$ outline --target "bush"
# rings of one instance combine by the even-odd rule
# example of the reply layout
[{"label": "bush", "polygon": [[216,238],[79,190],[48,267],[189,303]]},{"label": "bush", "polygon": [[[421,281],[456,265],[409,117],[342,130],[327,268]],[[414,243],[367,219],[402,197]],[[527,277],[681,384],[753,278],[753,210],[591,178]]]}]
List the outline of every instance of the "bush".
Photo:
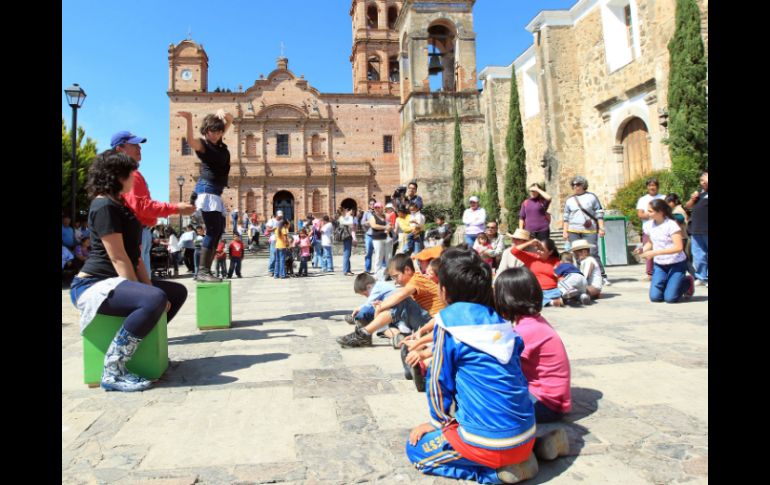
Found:
[{"label": "bush", "polygon": [[657,178],[660,184],[659,189],[659,193],[664,195],[674,192],[684,201],[687,199],[687,194],[683,194],[681,185],[672,172],[666,170],[647,174],[640,178],[632,181],[617,191],[614,198],[608,205],[608,209],[620,210],[633,226],[636,231],[641,233],[641,222],[637,214],[636,205],[639,198],[646,194],[646,180],[653,177]]}]

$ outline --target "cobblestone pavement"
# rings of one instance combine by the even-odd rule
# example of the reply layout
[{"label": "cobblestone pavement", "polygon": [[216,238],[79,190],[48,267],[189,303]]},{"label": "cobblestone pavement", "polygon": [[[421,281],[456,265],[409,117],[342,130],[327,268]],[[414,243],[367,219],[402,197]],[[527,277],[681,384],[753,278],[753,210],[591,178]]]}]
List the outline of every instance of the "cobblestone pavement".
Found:
[{"label": "cobblestone pavement", "polygon": [[[97,483],[174,485],[276,483],[298,484],[387,483],[445,484],[458,482],[422,475],[411,467],[403,451],[409,428],[428,419],[426,399],[403,376],[398,353],[383,339],[366,349],[341,349],[334,339],[353,330],[342,318],[364,300],[352,292],[353,278],[337,273],[281,281],[267,278],[265,258],[249,258],[243,263],[243,279],[233,279],[233,326],[229,329],[202,332],[196,329],[194,283],[188,276],[177,279],[190,290],[189,299],[169,328],[169,369],[153,389],[140,393],[110,393],[86,387],[82,380],[82,344],[68,290],[62,290],[62,479],[66,484]],[[571,441],[570,455],[541,465],[539,476],[525,483],[655,484],[708,483],[708,289],[699,286],[691,303],[651,305],[647,298],[647,283],[641,281],[642,265],[608,268],[614,283],[598,303],[586,308],[546,308],[543,313],[563,338],[572,364],[573,410],[565,422]],[[363,257],[354,255],[353,271],[362,271]],[[538,435],[550,428],[540,425]]]}]

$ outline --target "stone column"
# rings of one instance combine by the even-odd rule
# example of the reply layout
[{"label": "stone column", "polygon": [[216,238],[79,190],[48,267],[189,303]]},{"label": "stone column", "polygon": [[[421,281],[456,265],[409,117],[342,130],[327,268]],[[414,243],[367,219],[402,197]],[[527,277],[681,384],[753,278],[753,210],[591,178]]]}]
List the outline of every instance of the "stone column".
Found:
[{"label": "stone column", "polygon": [[613,145],[611,149],[615,163],[615,190],[620,188],[624,185],[625,181],[624,153],[624,149],[623,145]]}]

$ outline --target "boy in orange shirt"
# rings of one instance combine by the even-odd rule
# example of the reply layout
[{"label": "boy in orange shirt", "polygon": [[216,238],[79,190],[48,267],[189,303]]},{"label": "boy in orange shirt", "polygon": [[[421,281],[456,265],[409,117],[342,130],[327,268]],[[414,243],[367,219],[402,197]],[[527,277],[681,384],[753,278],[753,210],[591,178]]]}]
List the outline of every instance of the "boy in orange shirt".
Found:
[{"label": "boy in orange shirt", "polygon": [[436,314],[445,307],[445,303],[440,299],[437,284],[424,275],[416,273],[411,259],[406,254],[398,254],[389,261],[388,272],[399,288],[383,301],[374,303],[375,311],[375,317],[373,321],[364,327],[358,328],[353,332],[337,339],[343,348],[351,347],[372,346],[371,337],[374,332],[387,325],[396,328],[391,328],[386,331],[393,339],[394,348],[397,348],[400,341],[405,334],[410,334],[425,324]]}]

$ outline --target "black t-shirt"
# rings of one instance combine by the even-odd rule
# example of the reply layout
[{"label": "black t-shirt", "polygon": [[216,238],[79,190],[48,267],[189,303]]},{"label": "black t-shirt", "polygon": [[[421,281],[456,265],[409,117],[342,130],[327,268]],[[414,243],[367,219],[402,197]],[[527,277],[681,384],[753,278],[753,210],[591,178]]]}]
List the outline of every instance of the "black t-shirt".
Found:
[{"label": "black t-shirt", "polygon": [[[382,240],[386,239],[386,235],[384,230],[380,230],[372,228],[372,232],[371,237],[374,240]],[[385,218],[380,216],[373,212],[371,216],[375,224],[382,226],[386,225]]]},{"label": "black t-shirt", "polygon": [[198,139],[205,147],[205,152],[195,152],[198,157],[201,161],[201,178],[210,181],[219,186],[224,187],[228,186],[228,177],[230,169],[230,153],[226,145],[220,141],[218,144],[214,145],[204,138]]},{"label": "black t-shirt", "polygon": [[94,199],[91,204],[88,217],[88,225],[91,231],[91,251],[81,271],[100,278],[108,278],[118,276],[102,242],[102,237],[116,233],[121,233],[123,237],[123,242],[126,253],[133,267],[137,266],[140,255],[142,225],[131,210],[126,206],[111,199],[105,197]]},{"label": "black t-shirt", "polygon": [[708,235],[708,192],[701,191],[698,201],[693,205],[691,216],[691,234],[696,235]]}]

